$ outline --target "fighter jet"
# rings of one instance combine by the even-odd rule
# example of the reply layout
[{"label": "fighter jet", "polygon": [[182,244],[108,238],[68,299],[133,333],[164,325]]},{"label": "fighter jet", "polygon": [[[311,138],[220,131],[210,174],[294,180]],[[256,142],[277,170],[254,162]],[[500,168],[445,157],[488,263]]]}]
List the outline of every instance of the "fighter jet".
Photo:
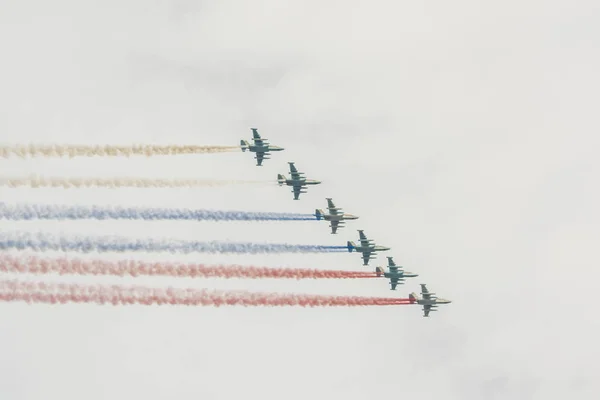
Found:
[{"label": "fighter jet", "polygon": [[417,293],[412,293],[408,296],[412,302],[421,305],[423,305],[424,317],[429,317],[429,311],[437,311],[436,309],[438,304],[448,304],[452,301],[436,297],[434,293],[430,293],[427,288],[425,284],[421,284],[421,292],[422,298],[418,297]]},{"label": "fighter jet", "polygon": [[384,272],[384,269],[381,267],[376,267],[376,272],[377,276],[383,276],[390,279],[391,290],[396,290],[396,286],[399,284],[403,284],[406,278],[412,277],[416,277],[419,275],[413,273],[404,271],[401,266],[397,266],[393,260],[393,257],[387,257],[388,261],[388,266],[389,272]]},{"label": "fighter jet", "polygon": [[369,260],[376,258],[376,255],[372,254],[381,251],[387,251],[391,248],[382,246],[374,245],[372,240],[367,238],[364,234],[363,230],[358,230],[360,239],[360,246],[356,246],[354,242],[350,241],[347,242],[348,251],[351,252],[354,250],[362,253],[363,262],[365,266],[368,265]]},{"label": "fighter jet", "polygon": [[308,180],[304,177],[304,173],[298,171],[293,162],[288,162],[290,170],[291,179],[286,179],[284,175],[278,173],[278,183],[281,187],[284,183],[288,186],[292,186],[292,191],[294,194],[294,200],[298,200],[300,193],[308,193],[304,190],[307,185],[316,185],[321,183],[321,181],[312,180]]},{"label": "fighter jet", "polygon": [[325,214],[322,209],[316,209],[315,214],[318,220],[322,219],[326,221],[330,221],[331,233],[336,234],[338,227],[342,228],[345,220],[355,220],[359,217],[354,215],[343,213],[339,213],[343,210],[335,206],[331,198],[326,198],[328,204],[328,208],[329,214]]},{"label": "fighter jet", "polygon": [[253,140],[254,144],[250,145],[246,140],[241,140],[241,146],[243,153],[247,150],[256,153],[255,159],[257,160],[257,166],[262,166],[263,159],[270,159],[270,157],[265,157],[273,151],[281,151],[285,149],[277,146],[270,145],[265,138],[261,138],[261,137],[256,128],[251,128],[253,135]]}]

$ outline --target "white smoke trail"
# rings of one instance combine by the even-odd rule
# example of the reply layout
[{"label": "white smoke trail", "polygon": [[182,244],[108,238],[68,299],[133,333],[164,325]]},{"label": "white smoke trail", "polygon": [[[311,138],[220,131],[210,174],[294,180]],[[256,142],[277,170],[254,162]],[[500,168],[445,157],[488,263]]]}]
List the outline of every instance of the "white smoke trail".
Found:
[{"label": "white smoke trail", "polygon": [[0,177],[0,186],[6,186],[14,188],[27,186],[32,188],[49,187],[75,188],[90,187],[98,187],[113,188],[126,187],[149,188],[201,187],[207,187],[222,186],[236,184],[266,184],[270,182],[266,181],[242,180],[208,180],[186,179],[175,180],[167,179],[124,178],[68,178],[40,177],[30,176],[32,177],[22,178]]},{"label": "white smoke trail", "polygon": [[101,220],[110,219],[159,220],[188,220],[201,221],[205,220],[218,221],[303,221],[316,220],[315,216],[310,214],[265,212],[212,210],[192,209],[168,209],[162,208],[116,207],[106,206],[102,207],[96,206],[67,206],[32,204],[24,204],[10,205],[0,202],[0,219],[22,220],[39,219],[97,219]]},{"label": "white smoke trail", "polygon": [[223,146],[167,145],[145,145],[113,146],[109,145],[99,146],[67,145],[17,145],[15,146],[0,146],[0,157],[8,158],[11,154],[20,157],[62,157],[67,156],[71,158],[79,156],[87,157],[100,156],[120,156],[129,157],[135,155],[151,156],[164,155],[199,154],[231,152],[234,151],[241,151],[241,146]]}]

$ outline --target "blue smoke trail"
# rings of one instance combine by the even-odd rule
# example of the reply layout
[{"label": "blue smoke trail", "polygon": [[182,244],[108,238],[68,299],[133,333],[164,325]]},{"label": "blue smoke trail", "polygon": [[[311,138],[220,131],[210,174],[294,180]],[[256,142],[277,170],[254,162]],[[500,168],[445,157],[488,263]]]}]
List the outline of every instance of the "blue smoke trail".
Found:
[{"label": "blue smoke trail", "polygon": [[166,251],[173,253],[189,253],[193,252],[208,253],[239,253],[250,254],[273,253],[315,253],[347,251],[347,246],[300,245],[288,244],[275,244],[241,243],[215,241],[205,242],[173,240],[139,239],[128,239],[123,237],[111,236],[87,237],[58,237],[50,234],[15,232],[11,233],[0,233],[0,250],[13,249],[23,250],[28,248],[40,251],[50,250],[90,252],[96,251],[103,252],[147,251],[152,252]]},{"label": "blue smoke trail", "polygon": [[314,214],[285,213],[263,212],[198,210],[151,208],[144,209],[140,208],[104,207],[93,206],[89,207],[81,206],[32,205],[24,204],[11,206],[0,202],[0,218],[12,220],[53,219],[96,219],[100,220],[113,219],[154,220],[234,221],[304,221],[317,219]]}]

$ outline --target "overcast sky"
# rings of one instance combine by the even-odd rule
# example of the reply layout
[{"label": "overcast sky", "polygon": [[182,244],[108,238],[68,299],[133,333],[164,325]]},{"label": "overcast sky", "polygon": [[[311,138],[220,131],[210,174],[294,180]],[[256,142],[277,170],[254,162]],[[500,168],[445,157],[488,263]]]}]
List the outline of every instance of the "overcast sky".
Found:
[{"label": "overcast sky", "polygon": [[[5,399],[225,399],[392,398],[414,396],[424,399],[595,399],[600,391],[598,295],[599,189],[599,8],[598,1],[324,1],[159,1],[155,0],[51,1],[0,1],[0,141],[4,143],[127,144],[133,143],[234,145],[251,137],[251,126],[284,150],[258,168],[249,154],[236,153],[152,158],[0,159],[0,176],[26,175],[273,180],[269,183],[193,189],[0,189],[0,200],[11,203],[94,204],[304,212],[326,207],[325,196],[360,218],[332,236],[326,222],[225,223],[117,221],[55,221],[1,222],[2,232],[18,230],[163,238],[341,245],[358,238],[356,228],[392,250],[377,259],[379,266],[388,255],[419,276],[392,293],[385,281],[265,281],[144,278],[44,277],[56,281],[137,283],[262,291],[404,297],[421,283],[452,302],[426,320],[417,306],[366,308],[206,308],[125,306],[0,304],[0,398]],[[137,253],[131,258],[365,270],[358,254],[284,255],[178,255]],[[277,173],[287,173],[287,161],[295,161],[301,171],[324,182],[293,202],[290,190],[273,184]],[[102,257],[117,259],[128,255],[108,254]]]}]

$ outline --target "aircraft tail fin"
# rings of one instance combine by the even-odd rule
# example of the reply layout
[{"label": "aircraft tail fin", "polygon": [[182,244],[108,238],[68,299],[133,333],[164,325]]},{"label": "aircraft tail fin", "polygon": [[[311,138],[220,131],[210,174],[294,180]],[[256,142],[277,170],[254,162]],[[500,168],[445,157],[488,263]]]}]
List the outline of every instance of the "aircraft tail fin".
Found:
[{"label": "aircraft tail fin", "polygon": [[322,220],[323,218],[323,214],[324,216],[323,210],[319,209],[317,209],[316,208],[315,213],[317,220]]},{"label": "aircraft tail fin", "polygon": [[383,276],[384,272],[383,268],[381,267],[376,267],[376,270],[375,271],[378,277],[379,277]]},{"label": "aircraft tail fin", "polygon": [[354,242],[350,241],[348,241],[347,244],[348,251],[351,252],[355,249],[356,246]]},{"label": "aircraft tail fin", "polygon": [[282,186],[286,180],[284,175],[280,174],[278,174],[278,182],[279,186]]},{"label": "aircraft tail fin", "polygon": [[249,147],[249,143],[245,140],[241,140],[240,143],[242,151],[245,152]]},{"label": "aircraft tail fin", "polygon": [[409,299],[410,299],[412,303],[416,302],[416,301],[418,298],[416,293],[414,292],[409,294]]}]

